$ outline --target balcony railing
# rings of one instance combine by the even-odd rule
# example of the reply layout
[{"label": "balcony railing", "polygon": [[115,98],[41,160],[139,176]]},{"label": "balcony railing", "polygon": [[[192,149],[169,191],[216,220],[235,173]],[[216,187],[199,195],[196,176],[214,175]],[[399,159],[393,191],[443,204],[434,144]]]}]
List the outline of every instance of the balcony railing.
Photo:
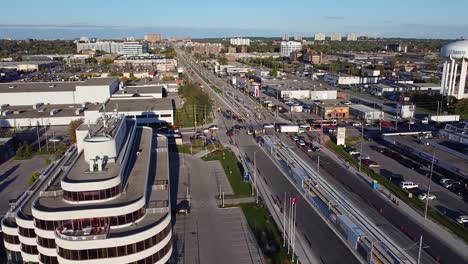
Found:
[{"label": "balcony railing", "polygon": [[103,226],[88,226],[84,228],[79,229],[75,229],[68,227],[56,228],[56,235],[62,239],[72,241],[79,241],[92,240],[107,239],[110,229],[110,225],[107,224]]}]

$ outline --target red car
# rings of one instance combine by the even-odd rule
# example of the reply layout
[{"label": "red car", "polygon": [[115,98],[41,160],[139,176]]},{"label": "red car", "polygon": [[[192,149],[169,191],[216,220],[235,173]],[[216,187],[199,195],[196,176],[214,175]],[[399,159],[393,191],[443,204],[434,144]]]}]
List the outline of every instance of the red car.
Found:
[{"label": "red car", "polygon": [[370,167],[370,168],[375,167],[380,167],[380,166],[377,162],[370,160],[364,160],[362,161],[363,165]]}]

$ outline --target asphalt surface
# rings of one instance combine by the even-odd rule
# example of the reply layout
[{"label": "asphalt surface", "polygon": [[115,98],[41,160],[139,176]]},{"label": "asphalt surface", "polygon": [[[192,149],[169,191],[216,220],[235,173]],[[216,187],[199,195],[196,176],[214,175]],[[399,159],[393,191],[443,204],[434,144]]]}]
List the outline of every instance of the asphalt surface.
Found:
[{"label": "asphalt surface", "polygon": [[[345,245],[343,241],[339,238],[336,235],[317,213],[302,197],[294,186],[287,180],[285,176],[262,151],[256,153],[257,167],[260,172],[260,176],[273,192],[277,193],[278,196],[283,197],[285,191],[291,197],[298,197],[299,199],[297,206],[297,228],[298,232],[302,233],[309,243],[310,249],[323,263],[343,263],[343,258],[348,263],[361,263]],[[240,150],[246,153],[249,159],[253,160],[253,152],[260,148],[253,142],[252,136],[246,135],[245,131],[241,131],[234,140],[239,146]],[[231,119],[227,120],[219,115],[226,127],[230,127],[237,122]],[[221,129],[218,133],[219,137],[225,137],[224,130]]]},{"label": "asphalt surface", "polygon": [[[436,259],[443,263],[466,263],[467,261],[457,252],[443,243],[429,230],[420,226],[401,210],[391,204],[388,199],[372,191],[368,183],[363,181],[328,156],[321,154],[321,168],[325,171],[329,172],[327,178],[332,184],[342,190],[355,203],[374,220],[374,222],[395,240],[405,247],[414,255],[415,243],[421,234],[423,235],[424,246],[423,263],[431,263]],[[281,178],[286,181],[283,176],[275,176],[274,186],[279,185],[279,189],[271,188],[281,193],[286,189],[290,191],[287,184],[281,182],[277,183],[277,178]],[[307,230],[314,224],[307,223],[300,230],[304,229]],[[270,170],[266,179],[268,181],[274,170]],[[263,115],[267,117],[272,115],[264,111]],[[314,245],[320,241],[315,240],[310,243]],[[305,234],[308,239],[310,239],[309,235]],[[295,151],[299,153],[303,151]]]}]

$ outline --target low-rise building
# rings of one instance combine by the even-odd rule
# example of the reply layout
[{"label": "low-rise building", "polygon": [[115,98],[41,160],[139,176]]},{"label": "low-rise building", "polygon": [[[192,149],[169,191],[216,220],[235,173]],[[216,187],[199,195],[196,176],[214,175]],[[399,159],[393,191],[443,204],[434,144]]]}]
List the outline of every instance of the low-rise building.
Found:
[{"label": "low-rise building", "polygon": [[0,69],[4,69],[15,70],[19,72],[30,72],[43,71],[43,70],[52,68],[58,65],[59,64],[58,62],[50,61],[24,61],[20,62],[0,62]]},{"label": "low-rise building", "polygon": [[9,137],[10,138],[0,138],[0,164],[8,160],[15,155],[15,150],[14,145],[13,138]]},{"label": "low-rise building", "polygon": [[278,94],[280,98],[291,99],[300,99],[323,100],[333,100],[337,99],[337,92],[336,88],[314,81],[302,82],[287,81],[277,80],[266,80],[262,82],[263,87],[270,91],[273,94]]},{"label": "low-rise building", "polygon": [[365,120],[382,120],[384,117],[384,112],[378,109],[376,109],[360,104],[353,104],[349,106],[349,108],[350,114],[358,119]]},{"label": "low-rise building", "polygon": [[359,76],[348,75],[342,74],[330,74],[330,73],[324,75],[324,80],[330,84],[335,86],[340,85],[356,85],[361,84],[361,77]]},{"label": "low-rise building", "polygon": [[231,38],[230,40],[230,44],[234,46],[250,46],[250,39],[246,38]]},{"label": "low-rise building", "polygon": [[311,107],[311,112],[319,116],[324,120],[348,120],[350,112],[349,113],[349,108],[350,107],[337,104],[322,102],[314,102]]},{"label": "low-rise building", "polygon": [[406,118],[410,119],[414,118],[415,111],[416,107],[417,106],[411,103],[384,103],[382,106],[382,110],[386,112],[390,113],[401,118]]}]

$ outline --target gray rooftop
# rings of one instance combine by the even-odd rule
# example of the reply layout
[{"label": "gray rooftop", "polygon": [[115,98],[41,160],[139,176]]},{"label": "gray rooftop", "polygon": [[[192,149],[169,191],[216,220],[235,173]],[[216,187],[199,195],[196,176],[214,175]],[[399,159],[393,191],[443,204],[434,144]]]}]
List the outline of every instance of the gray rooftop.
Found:
[{"label": "gray rooftop", "polygon": [[[127,94],[139,94],[158,93],[162,94],[163,90],[163,86],[162,84],[158,85],[154,84],[155,85],[147,85],[131,86],[127,86],[124,91],[126,95]],[[120,93],[122,93],[122,91],[117,92]]]},{"label": "gray rooftop", "polygon": [[77,86],[86,86],[105,85],[109,85],[118,78],[92,78],[85,81],[67,82],[18,82],[4,83],[0,83],[0,93],[15,93],[38,92],[54,92],[75,91]]},{"label": "gray rooftop", "polygon": [[381,110],[372,108],[361,104],[351,104],[353,105],[349,105],[350,109],[354,109],[362,112],[382,112]]},{"label": "gray rooftop", "polygon": [[[84,116],[84,112],[80,112],[79,114],[76,114],[76,110],[82,108],[82,105],[78,104],[52,104],[48,105],[43,105],[35,109],[30,105],[9,106],[2,109],[2,111],[7,110],[11,111],[8,115],[4,116],[0,116],[0,119],[25,118],[52,118],[57,117],[80,116]],[[101,104],[86,104],[85,109],[88,110],[98,110],[101,106]],[[59,111],[53,115],[50,115],[50,111],[54,109],[58,109]],[[35,123],[31,125],[36,125]]]},{"label": "gray rooftop", "polygon": [[300,78],[296,81],[292,80],[276,80],[268,79],[264,81],[263,82],[264,86],[275,89],[278,88],[285,91],[290,90],[314,90],[318,91],[329,90],[337,90],[337,88],[324,83],[308,79]]},{"label": "gray rooftop", "polygon": [[[172,99],[166,98],[141,97],[140,97],[134,97],[128,98],[123,99],[113,98],[106,103],[106,111],[112,111],[116,110],[120,112],[143,111],[148,111],[169,110],[173,110]],[[101,112],[105,111],[102,108],[100,111]]]}]

